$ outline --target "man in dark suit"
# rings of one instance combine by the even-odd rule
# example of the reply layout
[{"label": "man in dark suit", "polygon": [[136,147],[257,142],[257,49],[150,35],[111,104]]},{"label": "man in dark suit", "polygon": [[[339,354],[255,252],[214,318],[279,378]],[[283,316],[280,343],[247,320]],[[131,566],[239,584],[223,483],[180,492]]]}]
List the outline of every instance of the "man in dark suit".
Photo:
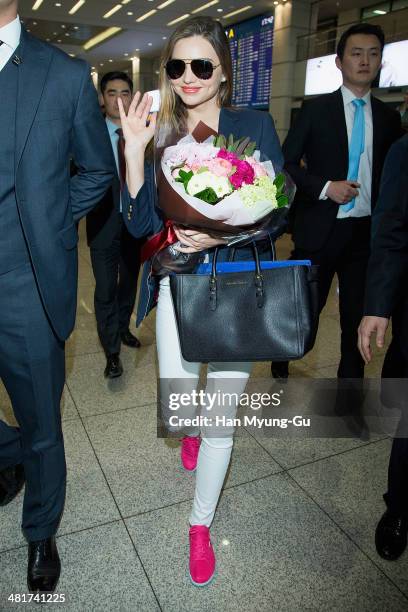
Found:
[{"label": "man in dark suit", "polygon": [[406,295],[408,276],[408,134],[395,143],[390,150],[384,166],[380,195],[373,217],[372,238],[372,251],[368,266],[364,317],[359,328],[359,349],[366,364],[371,360],[370,335],[376,333],[376,344],[381,349],[384,345],[384,339],[391,315],[393,320],[393,339],[388,352],[386,361],[397,364],[398,368],[384,364],[383,373],[394,378],[395,389],[394,400],[402,411],[399,427],[393,443],[388,470],[388,490],[384,497],[388,508],[378,523],[375,540],[377,550],[380,556],[388,560],[396,560],[406,548],[408,527],[408,395],[401,379],[408,377],[408,303]]},{"label": "man in dark suit", "polygon": [[[17,14],[17,0],[0,0],[0,82],[1,102],[0,145],[0,375],[11,399],[18,427],[12,427],[0,420],[0,506],[9,503],[25,483],[22,528],[29,543],[28,586],[30,591],[54,591],[59,578],[60,564],[55,537],[64,506],[66,471],[60,412],[60,402],[65,376],[64,343],[73,329],[76,309],[77,271],[77,221],[97,203],[111,182],[114,172],[112,152],[87,63],[70,58],[63,52],[32,37],[22,27]],[[71,180],[69,172],[71,155],[75,158],[79,173]]]},{"label": "man in dark suit", "polygon": [[127,112],[130,105],[133,87],[132,81],[125,72],[109,72],[102,77],[100,86],[106,114],[106,122],[117,167],[117,173],[110,188],[96,208],[87,215],[87,236],[90,249],[92,265],[96,283],[94,298],[95,312],[99,337],[107,358],[104,375],[110,379],[122,375],[123,367],[119,356],[121,343],[131,347],[140,347],[140,342],[128,329],[135,302],[140,261],[140,249],[141,241],[134,238],[127,230],[122,219],[121,192],[126,176],[126,166],[124,158],[124,142],[121,126],[118,104],[119,96]]},{"label": "man in dark suit", "polygon": [[[338,378],[362,378],[364,374],[364,363],[357,349],[357,329],[363,313],[364,285],[369,249],[371,211],[376,202],[383,163],[389,147],[401,134],[400,115],[370,94],[370,86],[379,71],[384,43],[384,35],[380,27],[368,24],[358,24],[344,32],[338,43],[336,65],[342,73],[343,85],[339,90],[304,103],[295,124],[290,130],[283,146],[286,168],[293,178],[298,188],[297,199],[292,212],[293,239],[295,247],[292,256],[296,259],[308,259],[319,266],[320,310],[325,305],[334,274],[338,276],[341,334],[341,356],[338,372]],[[287,363],[272,363],[272,375],[287,377]]]}]

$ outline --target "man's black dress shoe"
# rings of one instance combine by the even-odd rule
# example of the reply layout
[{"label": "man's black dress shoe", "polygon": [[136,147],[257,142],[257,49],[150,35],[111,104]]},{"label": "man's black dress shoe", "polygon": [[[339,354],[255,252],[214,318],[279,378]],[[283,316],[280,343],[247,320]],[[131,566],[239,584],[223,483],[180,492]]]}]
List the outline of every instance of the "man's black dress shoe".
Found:
[{"label": "man's black dress shoe", "polygon": [[0,470],[0,506],[4,506],[11,502],[17,495],[24,485],[25,479],[24,470],[22,464],[18,464],[18,465]]},{"label": "man's black dress shoe", "polygon": [[289,374],[289,364],[286,360],[281,362],[271,362],[271,374],[273,378],[280,380],[285,380],[288,378]]},{"label": "man's black dress shoe", "polygon": [[383,515],[378,524],[375,535],[375,543],[378,554],[383,558],[387,560],[395,560],[399,558],[406,548],[407,542],[408,520],[400,515],[391,514],[388,509]]},{"label": "man's black dress shoe", "polygon": [[120,359],[118,354],[114,354],[107,357],[107,363],[104,372],[104,376],[107,378],[113,378],[120,377],[123,372],[123,367]]},{"label": "man's black dress shoe", "polygon": [[135,348],[139,348],[141,345],[140,341],[128,330],[125,332],[121,333],[121,340],[123,344],[129,347]]},{"label": "man's black dress shoe", "polygon": [[34,593],[47,592],[54,592],[60,576],[61,566],[55,539],[55,535],[44,540],[29,542],[28,557],[28,564],[27,583],[29,591]]}]

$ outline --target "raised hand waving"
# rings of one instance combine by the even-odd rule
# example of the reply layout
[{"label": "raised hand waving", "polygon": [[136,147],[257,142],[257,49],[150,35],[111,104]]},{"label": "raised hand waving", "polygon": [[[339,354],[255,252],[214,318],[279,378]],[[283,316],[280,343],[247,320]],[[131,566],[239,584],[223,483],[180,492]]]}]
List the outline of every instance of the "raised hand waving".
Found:
[{"label": "raised hand waving", "polygon": [[127,157],[133,150],[139,152],[141,148],[144,150],[154,135],[156,123],[156,114],[150,114],[153,98],[144,93],[143,97],[139,91],[135,94],[126,116],[122,101],[119,97],[118,103],[121,121],[121,125],[125,142],[125,153]]}]

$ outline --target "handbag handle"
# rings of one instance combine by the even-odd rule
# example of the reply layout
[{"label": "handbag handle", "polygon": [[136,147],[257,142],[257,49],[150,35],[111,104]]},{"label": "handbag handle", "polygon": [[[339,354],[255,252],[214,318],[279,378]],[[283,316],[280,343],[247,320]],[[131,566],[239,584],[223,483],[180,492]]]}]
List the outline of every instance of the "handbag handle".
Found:
[{"label": "handbag handle", "polygon": [[[252,247],[255,263],[255,270],[254,281],[257,306],[262,309],[264,303],[264,298],[263,277],[260,266],[259,253],[255,241],[252,241]],[[209,281],[209,295],[210,309],[214,311],[217,307],[217,281],[216,266],[219,252],[219,248],[216,247],[213,259],[211,273]]]}]

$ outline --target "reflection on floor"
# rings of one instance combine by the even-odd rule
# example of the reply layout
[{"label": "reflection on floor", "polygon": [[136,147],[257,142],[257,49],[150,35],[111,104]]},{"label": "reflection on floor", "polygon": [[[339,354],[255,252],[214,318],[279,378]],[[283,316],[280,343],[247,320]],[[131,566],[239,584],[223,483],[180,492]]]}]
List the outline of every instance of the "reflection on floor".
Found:
[{"label": "reflection on floor", "polygon": [[[212,529],[218,564],[217,577],[208,588],[198,589],[188,582],[188,519],[194,487],[194,475],[184,473],[179,462],[179,442],[156,439],[156,386],[154,313],[137,332],[143,346],[140,350],[122,349],[125,374],[119,379],[107,382],[103,377],[104,359],[97,337],[93,312],[93,274],[81,224],[79,293],[77,326],[67,345],[67,381],[62,406],[66,451],[69,474],[66,507],[58,538],[63,570],[58,592],[66,594],[66,604],[52,604],[67,611],[197,611],[226,612],[231,610],[276,612],[317,611],[402,611],[408,609],[408,553],[398,562],[387,563],[376,555],[373,536],[376,523],[382,514],[390,441],[386,435],[362,441],[350,438],[293,440],[264,437],[242,428],[237,434],[231,466]],[[19,526],[22,506],[22,495],[0,511],[0,610],[28,610],[32,606],[7,602],[10,593],[25,592],[26,548]],[[322,316],[315,349],[300,362],[291,364],[291,376],[334,377],[339,356],[339,334],[336,283]],[[5,390],[0,386],[0,412],[10,421],[12,417]],[[378,377],[381,368],[382,354],[376,354],[367,376]],[[255,377],[270,377],[268,363],[256,364]],[[291,247],[288,239],[279,242],[279,256],[285,259]]]}]

